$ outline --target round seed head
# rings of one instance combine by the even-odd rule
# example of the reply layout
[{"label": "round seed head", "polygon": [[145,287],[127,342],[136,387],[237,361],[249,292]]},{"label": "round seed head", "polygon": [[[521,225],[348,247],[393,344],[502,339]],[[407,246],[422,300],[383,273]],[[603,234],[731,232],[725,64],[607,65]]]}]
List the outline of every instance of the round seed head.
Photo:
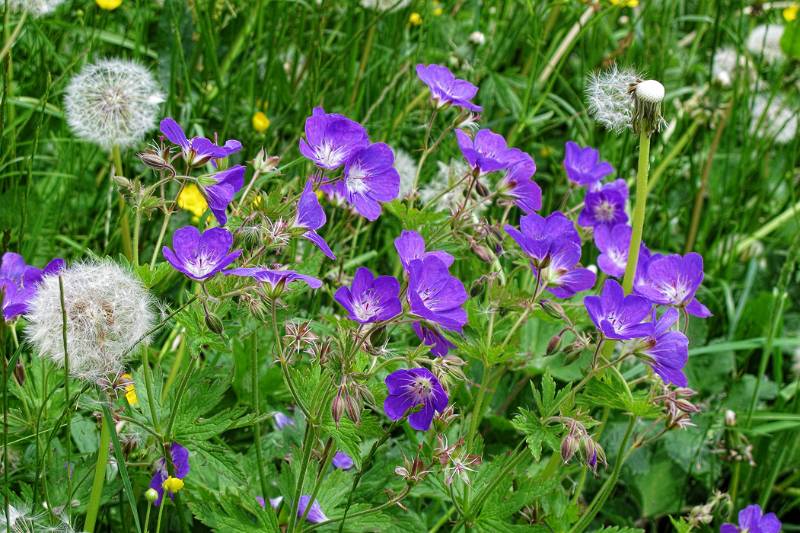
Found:
[{"label": "round seed head", "polygon": [[655,80],[645,80],[636,85],[635,93],[637,98],[651,103],[659,103],[664,100],[665,92],[665,88],[661,83]]},{"label": "round seed head", "polygon": [[72,78],[66,90],[65,109],[69,126],[78,137],[95,143],[107,149],[115,145],[126,147],[136,144],[155,126],[164,97],[157,83],[146,68],[134,62],[114,59],[99,61],[84,67],[79,74]]},{"label": "round seed head", "polygon": [[13,11],[25,11],[34,16],[42,16],[50,13],[56,9],[65,0],[9,0],[9,8]]},{"label": "round seed head", "polygon": [[628,128],[632,127],[632,120],[634,112],[634,103],[631,94],[631,88],[641,81],[639,75],[630,69],[620,69],[615,65],[607,70],[595,73],[590,76],[586,91],[588,100],[589,111],[593,118],[607,129],[619,133]]}]

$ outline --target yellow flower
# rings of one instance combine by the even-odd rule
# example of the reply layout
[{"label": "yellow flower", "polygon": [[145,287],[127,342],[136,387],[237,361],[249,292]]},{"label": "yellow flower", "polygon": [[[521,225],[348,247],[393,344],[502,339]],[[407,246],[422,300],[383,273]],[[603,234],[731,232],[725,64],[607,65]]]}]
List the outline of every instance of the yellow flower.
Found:
[{"label": "yellow flower", "polygon": [[184,187],[179,196],[177,202],[179,207],[188,211],[194,215],[195,220],[197,219],[205,213],[208,207],[206,200],[196,185],[190,183]]},{"label": "yellow flower", "polygon": [[129,373],[124,373],[121,377],[123,382],[125,385],[125,395],[127,402],[128,400],[129,405],[134,406],[138,405],[138,397],[136,392],[134,383],[132,377]]},{"label": "yellow flower", "polygon": [[409,24],[413,25],[414,26],[420,26],[423,22],[422,18],[420,14],[416,12],[414,12],[410,14],[409,19]]},{"label": "yellow flower", "polygon": [[433,15],[438,17],[442,15],[444,11],[443,7],[438,3],[440,2],[435,2],[434,4]]},{"label": "yellow flower", "polygon": [[639,0],[610,0],[610,3],[615,6],[629,7],[634,8],[632,7],[637,7],[639,4]]},{"label": "yellow flower", "polygon": [[257,194],[253,199],[251,202],[251,205],[256,208],[258,208],[262,205],[263,201],[261,195],[262,194]]},{"label": "yellow flower", "polygon": [[102,9],[111,11],[117,9],[122,4],[122,0],[96,0],[96,5]]},{"label": "yellow flower", "polygon": [[253,115],[252,120],[252,125],[255,130],[260,133],[264,133],[269,127],[271,123],[270,119],[262,112],[258,111]]},{"label": "yellow flower", "polygon": [[783,16],[786,21],[791,22],[796,20],[798,16],[798,12],[800,11],[800,4],[794,4],[782,10]]},{"label": "yellow flower", "polygon": [[171,476],[167,476],[169,477],[164,481],[162,485],[164,489],[173,494],[178,492],[184,488],[184,482],[182,479]]}]

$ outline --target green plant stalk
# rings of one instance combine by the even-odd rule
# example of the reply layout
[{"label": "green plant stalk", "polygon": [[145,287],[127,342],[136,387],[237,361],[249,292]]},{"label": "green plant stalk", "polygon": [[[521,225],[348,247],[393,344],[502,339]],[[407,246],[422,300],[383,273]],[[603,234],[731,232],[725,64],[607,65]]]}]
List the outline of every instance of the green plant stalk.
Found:
[{"label": "green plant stalk", "polygon": [[160,533],[160,530],[163,510],[168,504],[169,498],[163,497],[162,495],[161,504],[159,507],[159,511],[157,516],[156,533]]},{"label": "green plant stalk", "polygon": [[69,373],[69,364],[67,334],[67,316],[65,304],[63,277],[59,274],[58,279],[59,283],[60,301],[62,316],[62,343],[64,354],[64,400],[67,411],[66,420],[66,451],[67,473],[67,494],[66,511],[68,519],[71,519],[72,483],[71,456],[71,413],[70,402]]},{"label": "green plant stalk", "polygon": [[640,136],[638,167],[636,179],[636,191],[632,225],[632,233],[628,253],[628,258],[623,283],[624,293],[630,293],[632,289],[642,240],[645,217],[645,211],[648,189],[650,138],[644,131]]},{"label": "green plant stalk", "polygon": [[[120,194],[119,202],[120,216],[120,225],[121,241],[124,255],[130,261],[133,256],[132,252],[131,233],[128,214],[124,199]],[[112,175],[111,174],[112,181],[111,185],[114,186],[113,179],[114,175],[122,176],[122,163],[120,147],[116,144],[112,146],[112,157],[114,168]]]},{"label": "green plant stalk", "polygon": [[100,505],[105,477],[105,473],[109,455],[110,439],[110,432],[106,417],[102,417],[100,440],[92,487],[87,508],[86,520],[83,529],[88,533],[93,533]]},{"label": "green plant stalk", "polygon": [[253,345],[251,363],[251,375],[252,379],[251,383],[254,407],[255,419],[252,429],[254,437],[254,444],[256,451],[256,456],[258,469],[258,473],[263,497],[266,498],[268,494],[264,470],[263,454],[261,446],[260,419],[260,402],[259,379],[259,367],[258,354],[257,329],[253,334]]},{"label": "green plant stalk", "polygon": [[132,253],[133,257],[133,265],[137,267],[139,266],[139,245],[141,225],[142,212],[141,208],[137,206],[135,211],[135,215],[133,233]]},{"label": "green plant stalk", "polygon": [[[2,61],[12,48],[19,36],[24,26],[29,12],[24,9],[16,26],[10,35],[6,38],[5,43],[0,53],[0,61]],[[7,16],[4,25],[8,24]]]},{"label": "green plant stalk", "polygon": [[300,518],[300,523],[305,522],[310,511],[313,503],[315,501],[321,486],[325,471],[326,471],[333,457],[334,451],[332,437],[329,437],[324,449],[322,460],[319,465],[316,480],[309,499],[309,505],[307,505],[305,510]]},{"label": "green plant stalk", "polygon": [[10,487],[9,482],[8,425],[8,372],[9,362],[6,357],[5,346],[5,334],[6,325],[5,321],[0,321],[0,345],[3,349],[2,355],[3,375],[3,467],[4,488],[3,492],[4,510],[6,524],[10,524],[10,506],[8,488]]},{"label": "green plant stalk", "polygon": [[293,533],[297,524],[297,511],[299,508],[299,500],[302,494],[306,474],[316,438],[316,432],[311,422],[307,420],[306,428],[303,442],[300,469],[296,483],[293,497],[290,503],[289,512],[290,517],[287,532]]},{"label": "green plant stalk", "polygon": [[153,395],[154,394],[152,374],[151,373],[149,361],[149,351],[146,347],[142,351],[142,369],[145,381],[145,388],[148,399],[148,406],[149,408],[154,431],[160,434],[159,423]]},{"label": "green plant stalk", "polygon": [[149,523],[151,511],[151,509],[153,505],[149,501],[147,502],[146,517],[145,515],[144,530],[143,528],[144,533],[148,533],[149,529]]}]

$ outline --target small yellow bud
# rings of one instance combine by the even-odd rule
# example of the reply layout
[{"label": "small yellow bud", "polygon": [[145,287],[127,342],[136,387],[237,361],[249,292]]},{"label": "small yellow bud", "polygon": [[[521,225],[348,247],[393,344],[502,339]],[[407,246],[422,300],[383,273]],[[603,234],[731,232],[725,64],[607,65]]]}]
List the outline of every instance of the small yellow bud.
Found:
[{"label": "small yellow bud", "polygon": [[208,208],[208,206],[205,198],[200,191],[196,184],[190,183],[184,187],[179,196],[177,202],[179,207],[192,213],[197,219],[204,214]]},{"label": "small yellow bud", "polygon": [[269,127],[271,123],[270,119],[262,112],[258,111],[253,115],[252,120],[252,125],[255,130],[260,133],[264,133]]},{"label": "small yellow bud", "polygon": [[420,14],[416,12],[414,12],[410,14],[409,19],[409,23],[413,26],[420,26],[423,22],[422,18]]},{"label": "small yellow bud", "polygon": [[442,7],[435,7],[433,10],[433,15],[437,17],[442,15],[444,11]]},{"label": "small yellow bud", "polygon": [[257,194],[253,199],[251,203],[252,207],[259,208],[264,203],[260,194]]},{"label": "small yellow bud", "polygon": [[145,493],[145,497],[147,501],[151,503],[154,502],[158,499],[158,493],[155,489],[151,488],[149,488]]},{"label": "small yellow bud", "polygon": [[136,392],[134,383],[132,377],[129,373],[124,373],[121,377],[125,386],[125,395],[127,402],[128,400],[129,405],[134,406],[138,405],[138,397]]},{"label": "small yellow bud", "polygon": [[163,482],[163,488],[169,492],[174,494],[178,492],[184,488],[184,482],[182,479],[170,476]]},{"label": "small yellow bud", "polygon": [[102,9],[110,11],[118,8],[122,4],[122,0],[96,0],[96,5]]},{"label": "small yellow bud", "polygon": [[785,8],[782,13],[784,18],[788,22],[792,22],[796,20],[798,16],[798,12],[800,12],[800,4],[794,4]]}]

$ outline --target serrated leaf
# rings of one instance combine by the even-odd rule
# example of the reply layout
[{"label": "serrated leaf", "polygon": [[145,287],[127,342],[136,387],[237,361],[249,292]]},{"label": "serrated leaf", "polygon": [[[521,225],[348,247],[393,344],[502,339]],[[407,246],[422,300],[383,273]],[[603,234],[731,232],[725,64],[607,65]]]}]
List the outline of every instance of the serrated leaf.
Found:
[{"label": "serrated leaf", "polygon": [[526,442],[534,458],[537,462],[541,460],[543,445],[547,444],[550,449],[555,452],[559,451],[560,447],[560,439],[558,434],[558,430],[554,427],[543,425],[537,415],[530,411],[520,407],[520,413],[514,418],[513,423],[514,427],[525,435]]}]

